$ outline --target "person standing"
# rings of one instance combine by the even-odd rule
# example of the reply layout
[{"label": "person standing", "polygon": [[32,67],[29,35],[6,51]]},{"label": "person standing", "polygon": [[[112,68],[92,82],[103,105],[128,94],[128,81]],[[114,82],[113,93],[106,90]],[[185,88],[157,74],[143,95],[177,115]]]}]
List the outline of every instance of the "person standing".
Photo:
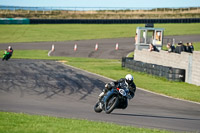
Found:
[{"label": "person standing", "polygon": [[191,41],[189,44],[189,52],[192,53],[193,53],[194,49],[194,47]]},{"label": "person standing", "polygon": [[174,52],[175,52],[175,47],[169,43],[167,45],[168,51],[169,53]]},{"label": "person standing", "polygon": [[137,44],[137,32],[135,35],[135,44]]}]

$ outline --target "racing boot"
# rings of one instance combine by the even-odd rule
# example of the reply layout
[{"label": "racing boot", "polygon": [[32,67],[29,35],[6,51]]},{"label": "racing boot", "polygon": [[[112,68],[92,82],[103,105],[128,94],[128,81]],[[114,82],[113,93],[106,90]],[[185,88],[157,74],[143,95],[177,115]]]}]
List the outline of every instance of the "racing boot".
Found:
[{"label": "racing boot", "polygon": [[103,92],[100,93],[98,99],[100,100],[104,97],[105,93],[104,89]]}]

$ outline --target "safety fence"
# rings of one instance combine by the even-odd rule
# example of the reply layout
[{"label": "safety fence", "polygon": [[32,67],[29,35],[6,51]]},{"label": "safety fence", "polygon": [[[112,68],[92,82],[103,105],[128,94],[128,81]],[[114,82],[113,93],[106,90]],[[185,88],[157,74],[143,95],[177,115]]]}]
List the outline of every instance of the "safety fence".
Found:
[{"label": "safety fence", "polygon": [[36,19],[18,18],[0,18],[0,24],[128,24],[141,23],[145,24],[146,23],[200,23],[200,18],[196,18],[178,19]]},{"label": "safety fence", "polygon": [[184,19],[30,19],[30,24],[125,24],[142,23],[200,23],[200,18],[186,18]]},{"label": "safety fence", "polygon": [[123,57],[122,60],[122,67],[124,67],[130,69],[134,71],[141,72],[149,74],[156,76],[163,77],[171,81],[176,81],[185,82],[185,69],[174,68],[172,67],[164,66],[155,64],[140,62],[142,61],[137,61],[132,58],[128,57]]}]

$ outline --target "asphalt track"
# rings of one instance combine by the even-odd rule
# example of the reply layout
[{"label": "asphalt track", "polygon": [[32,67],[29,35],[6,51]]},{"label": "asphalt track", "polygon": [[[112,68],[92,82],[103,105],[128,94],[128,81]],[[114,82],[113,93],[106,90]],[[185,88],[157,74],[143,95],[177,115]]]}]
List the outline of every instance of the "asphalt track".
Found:
[{"label": "asphalt track", "polygon": [[0,111],[22,112],[32,114],[48,115],[53,116],[71,118],[76,118],[117,123],[123,125],[128,125],[140,127],[158,128],[176,131],[186,131],[190,132],[195,131],[200,132],[200,104],[191,103],[172,99],[158,95],[143,91],[139,89],[137,90],[135,98],[129,102],[129,107],[125,110],[115,110],[109,115],[103,112],[99,114],[94,112],[93,107],[99,94],[103,88],[105,83],[111,81],[111,80],[76,69],[73,68],[54,61],[34,60],[22,60],[12,59],[9,61],[0,62]]},{"label": "asphalt track", "polygon": [[[105,83],[112,81],[109,79],[79,70],[55,61],[37,60],[26,60],[12,59],[0,63],[0,111],[22,112],[32,114],[46,115],[69,118],[88,119],[88,120],[112,122],[117,124],[143,127],[165,129],[175,131],[200,132],[200,104],[192,103],[173,99],[144,91],[140,89],[137,89],[135,98],[130,101],[127,109],[123,110],[115,110],[109,115],[103,112],[99,114],[93,111],[93,107],[99,94],[103,88]],[[17,49],[34,49],[34,48],[43,49],[49,48],[50,44],[36,43],[38,44],[30,43],[24,43],[23,47],[21,48],[22,45],[16,44],[11,45]],[[113,44],[114,40],[110,39],[104,39],[104,41],[111,42],[106,44]],[[98,40],[92,40],[88,41],[79,41],[82,42],[95,42]],[[62,42],[57,42],[56,45],[66,45]],[[123,42],[125,41],[130,42],[126,39],[118,39]],[[105,58],[99,55],[95,58]],[[125,48],[123,53],[130,50]],[[78,42],[76,41],[65,42],[70,43]],[[0,47],[5,46],[5,44],[0,44]],[[91,47],[94,43],[90,43]]]},{"label": "asphalt track", "polygon": [[[125,56],[130,52],[134,51],[134,39],[132,38],[117,38],[113,39],[107,39],[87,40],[72,41],[60,42],[44,42],[24,43],[10,43],[0,44],[0,49],[6,49],[10,44],[14,49],[15,50],[22,50],[33,49],[50,50],[53,44],[54,44],[55,48],[55,52],[54,52],[50,55],[55,56],[60,56],[81,57],[90,57],[95,58],[116,59],[120,59]],[[184,43],[189,42],[200,42],[200,38],[199,35],[186,35],[184,36],[167,36],[164,38],[175,38],[176,43],[180,41]],[[115,50],[116,43],[118,43],[119,49],[120,50]],[[95,51],[95,46],[97,42],[98,44],[98,49],[99,50]],[[77,51],[74,51],[74,45],[77,44]]]}]

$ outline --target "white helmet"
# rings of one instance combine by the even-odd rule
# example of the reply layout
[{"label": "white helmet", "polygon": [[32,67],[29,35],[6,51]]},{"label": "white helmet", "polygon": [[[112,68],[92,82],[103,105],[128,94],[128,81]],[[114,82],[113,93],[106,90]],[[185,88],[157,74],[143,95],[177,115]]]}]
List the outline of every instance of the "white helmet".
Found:
[{"label": "white helmet", "polygon": [[8,46],[9,51],[11,47],[12,46]]},{"label": "white helmet", "polygon": [[132,75],[131,74],[127,74],[125,77],[126,81],[126,83],[131,84],[132,83],[134,79]]}]

